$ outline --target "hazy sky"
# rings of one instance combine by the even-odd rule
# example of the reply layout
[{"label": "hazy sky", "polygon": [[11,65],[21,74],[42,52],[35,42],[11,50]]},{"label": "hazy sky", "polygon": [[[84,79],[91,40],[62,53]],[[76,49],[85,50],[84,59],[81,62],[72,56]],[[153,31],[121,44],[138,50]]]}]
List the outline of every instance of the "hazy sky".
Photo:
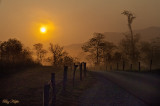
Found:
[{"label": "hazy sky", "polygon": [[[120,14],[125,10],[129,10],[133,12],[137,17],[133,24],[133,29],[140,29],[145,28],[151,26],[160,26],[160,0],[1,0],[0,5],[0,40],[6,40],[9,38],[16,38],[22,41],[26,45],[31,45],[40,42],[48,44],[50,42],[54,43],[58,43],[62,45],[66,45],[74,43],[81,43],[87,41],[91,37],[94,32],[122,32],[127,31],[127,22],[126,17]],[[47,33],[43,35],[39,32],[39,28],[40,24],[43,24],[52,26],[52,30],[48,31]],[[44,35],[46,38],[42,39]]]}]

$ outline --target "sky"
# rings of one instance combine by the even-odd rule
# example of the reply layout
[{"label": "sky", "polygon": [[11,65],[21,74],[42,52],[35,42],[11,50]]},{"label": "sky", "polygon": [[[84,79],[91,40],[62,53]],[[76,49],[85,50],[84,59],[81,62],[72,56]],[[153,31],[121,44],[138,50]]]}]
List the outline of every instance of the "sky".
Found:
[{"label": "sky", "polygon": [[[85,42],[90,38],[91,38],[93,33],[96,32],[104,33],[105,32],[125,32],[128,30],[127,23],[127,18],[121,14],[124,10],[128,10],[133,12],[135,14],[136,18],[133,23],[133,29],[141,29],[146,28],[152,26],[160,26],[160,0],[1,0],[0,5],[0,41],[6,40],[10,38],[16,38],[21,41],[27,46],[31,46],[36,43],[40,43],[47,44],[51,43],[55,44],[57,43],[61,45],[67,45],[77,43],[81,43]],[[47,26],[48,28],[47,32],[43,35],[39,30],[41,26]]]}]

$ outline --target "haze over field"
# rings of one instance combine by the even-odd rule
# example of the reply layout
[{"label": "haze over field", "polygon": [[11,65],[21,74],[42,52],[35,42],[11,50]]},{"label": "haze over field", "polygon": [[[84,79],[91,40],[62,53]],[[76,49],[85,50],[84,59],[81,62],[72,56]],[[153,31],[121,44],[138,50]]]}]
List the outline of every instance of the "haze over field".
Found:
[{"label": "haze over field", "polygon": [[[160,27],[149,27],[147,28],[142,29],[138,30],[135,30],[135,34],[136,33],[140,35],[140,39],[143,41],[151,41],[157,37],[160,37]],[[110,42],[114,42],[117,46],[121,40],[125,37],[124,34],[126,32],[105,32],[103,33],[105,36],[105,40]],[[71,55],[76,56],[76,57],[81,55],[82,54],[82,50],[81,48],[83,44],[84,43],[76,43],[74,44],[74,43],[63,47],[71,54]],[[85,40],[84,42],[86,42]]]},{"label": "haze over field", "polygon": [[[78,0],[80,1],[71,0],[67,1],[53,0],[1,0],[0,5],[0,35],[1,41],[7,40],[9,38],[16,38],[22,41],[25,45],[30,46],[34,44],[39,42],[44,43],[48,46],[49,42],[58,43],[62,45],[68,45],[76,43],[82,43],[86,41],[91,38],[93,33],[96,32],[104,33],[105,32],[124,32],[128,31],[126,18],[121,14],[123,10],[131,10],[137,17],[133,24],[133,29],[142,29],[147,28],[151,26],[160,26],[160,16],[159,12],[160,8],[160,1],[158,0],[150,1],[152,0],[133,0],[128,2],[128,0]],[[46,25],[52,27],[47,33],[43,35],[39,32],[39,27],[42,25]],[[111,36],[112,39],[112,35]]]},{"label": "haze over field", "polygon": [[130,106],[151,106],[160,105],[160,50],[160,16],[159,12],[160,8],[160,0],[0,0],[0,106],[12,105],[25,106],[27,105],[32,106],[77,106],[84,105],[89,106],[93,105],[102,106],[111,106],[115,105]]}]

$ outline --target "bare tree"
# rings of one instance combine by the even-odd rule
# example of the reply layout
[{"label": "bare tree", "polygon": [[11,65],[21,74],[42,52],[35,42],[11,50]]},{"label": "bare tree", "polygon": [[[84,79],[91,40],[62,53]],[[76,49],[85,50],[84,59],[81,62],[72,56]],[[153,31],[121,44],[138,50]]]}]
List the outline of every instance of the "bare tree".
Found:
[{"label": "bare tree", "polygon": [[63,63],[65,65],[72,67],[73,63],[73,58],[70,56],[64,56]]},{"label": "bare tree", "polygon": [[42,63],[43,59],[44,59],[45,55],[47,52],[44,48],[43,50],[43,44],[39,43],[33,45],[35,50],[36,50],[37,59],[38,63]]},{"label": "bare tree", "polygon": [[126,16],[127,16],[128,24],[128,25],[130,32],[131,36],[131,40],[132,54],[132,61],[134,61],[135,57],[135,51],[134,38],[132,27],[133,20],[136,18],[133,14],[132,12],[125,10],[122,14]]},{"label": "bare tree", "polygon": [[54,45],[51,43],[50,44],[50,48],[49,49],[53,56],[53,63],[52,61],[53,66],[57,67],[58,66],[62,65],[64,57],[67,55],[67,52],[64,51],[63,47],[59,46],[58,44]]},{"label": "bare tree", "polygon": [[[131,35],[125,34],[125,38],[124,38],[120,41],[119,48],[122,54],[122,59],[126,61],[131,61],[133,64],[136,60],[137,62],[140,58],[140,49],[139,51],[140,47],[140,41],[139,43],[140,39],[140,35],[138,34],[134,35],[134,40],[133,38],[134,44],[134,53],[133,53],[133,49],[132,46],[133,48],[132,43],[131,45],[132,40],[130,36]],[[133,55],[134,54],[134,58],[133,60]]]},{"label": "bare tree", "polygon": [[154,38],[151,42],[151,60],[152,60],[154,64],[153,64],[155,68],[158,68],[156,69],[160,68],[159,64],[160,62],[160,37],[158,37]]},{"label": "bare tree", "polygon": [[94,56],[92,57],[96,60],[95,64],[98,64],[96,65],[100,64],[100,62],[102,54],[102,48],[104,41],[104,35],[100,33],[94,33],[93,38],[92,38],[82,46],[82,50],[85,52],[88,52],[90,56]]},{"label": "bare tree", "polygon": [[102,43],[101,47],[103,51],[103,52],[102,56],[104,61],[103,61],[107,66],[107,64],[111,64],[113,60],[113,53],[116,48],[116,47],[113,43],[106,41],[103,43]]}]

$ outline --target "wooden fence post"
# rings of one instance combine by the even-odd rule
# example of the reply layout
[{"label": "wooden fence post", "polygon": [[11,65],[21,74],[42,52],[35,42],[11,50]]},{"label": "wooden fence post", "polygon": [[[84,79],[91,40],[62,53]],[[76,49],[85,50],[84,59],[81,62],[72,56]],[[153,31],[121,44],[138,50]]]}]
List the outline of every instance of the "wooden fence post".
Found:
[{"label": "wooden fence post", "polygon": [[74,62],[74,66],[73,75],[73,86],[74,88],[75,76],[76,66]]},{"label": "wooden fence post", "polygon": [[80,72],[80,79],[82,82],[82,63],[80,63],[80,68],[79,66]]},{"label": "wooden fence post", "polygon": [[56,88],[55,83],[55,73],[51,73],[51,80],[52,92],[52,99],[51,106],[55,106],[56,98],[56,91],[55,86]]},{"label": "wooden fence post", "polygon": [[150,61],[150,72],[152,69],[152,58]]},{"label": "wooden fence post", "polygon": [[123,72],[125,69],[125,62],[123,60]]},{"label": "wooden fence post", "polygon": [[86,77],[87,70],[86,69],[86,63],[84,61],[84,77]]},{"label": "wooden fence post", "polygon": [[132,63],[130,66],[131,72],[132,70]]},{"label": "wooden fence post", "polygon": [[140,61],[139,64],[139,71],[141,71]]},{"label": "wooden fence post", "polygon": [[44,85],[43,100],[43,106],[49,106],[49,93],[50,85],[48,84],[46,85]]},{"label": "wooden fence post", "polygon": [[63,91],[67,90],[66,89],[67,78],[67,74],[68,66],[64,66],[64,70],[63,79]]}]

